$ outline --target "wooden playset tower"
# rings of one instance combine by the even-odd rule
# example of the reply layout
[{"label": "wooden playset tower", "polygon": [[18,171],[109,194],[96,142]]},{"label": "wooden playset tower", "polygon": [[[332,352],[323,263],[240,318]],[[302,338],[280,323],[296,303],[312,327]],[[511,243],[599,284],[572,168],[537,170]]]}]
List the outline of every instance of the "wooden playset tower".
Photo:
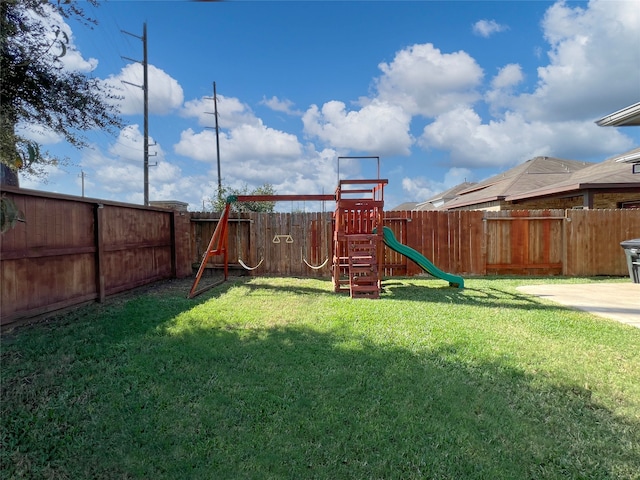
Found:
[{"label": "wooden playset tower", "polygon": [[384,187],[389,180],[377,179],[367,179],[363,180],[340,180],[335,195],[336,207],[334,215],[333,254],[332,274],[335,292],[348,290],[352,298],[379,298],[380,294],[384,260],[383,251],[383,231]]}]

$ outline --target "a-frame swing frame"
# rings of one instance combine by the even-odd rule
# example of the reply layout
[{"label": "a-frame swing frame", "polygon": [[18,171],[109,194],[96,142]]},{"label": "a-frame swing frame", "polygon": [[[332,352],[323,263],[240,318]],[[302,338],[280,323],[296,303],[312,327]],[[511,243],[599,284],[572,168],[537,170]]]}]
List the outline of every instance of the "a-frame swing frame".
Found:
[{"label": "a-frame swing frame", "polygon": [[[187,298],[192,298],[228,280],[228,222],[231,204],[237,202],[267,202],[290,201],[335,201],[336,197],[332,194],[313,194],[311,195],[232,195],[227,198],[225,208],[214,231],[206,251],[203,256],[201,263]],[[224,262],[224,278],[218,282],[199,289],[198,286],[210,257],[223,254]]]}]

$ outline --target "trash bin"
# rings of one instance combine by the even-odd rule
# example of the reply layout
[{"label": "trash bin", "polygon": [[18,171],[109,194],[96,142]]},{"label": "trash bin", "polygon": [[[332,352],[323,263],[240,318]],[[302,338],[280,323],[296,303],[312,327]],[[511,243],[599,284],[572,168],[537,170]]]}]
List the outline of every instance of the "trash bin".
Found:
[{"label": "trash bin", "polygon": [[640,283],[640,238],[623,241],[620,244],[625,251],[629,273],[631,280],[635,283]]}]

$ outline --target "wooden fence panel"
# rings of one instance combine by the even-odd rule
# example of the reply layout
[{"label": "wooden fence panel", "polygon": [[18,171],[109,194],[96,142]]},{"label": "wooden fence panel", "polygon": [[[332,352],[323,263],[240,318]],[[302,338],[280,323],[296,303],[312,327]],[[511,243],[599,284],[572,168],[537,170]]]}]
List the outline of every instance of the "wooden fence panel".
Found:
[{"label": "wooden fence panel", "polygon": [[93,205],[85,203],[80,204],[62,199],[18,194],[6,192],[7,197],[12,199],[24,214],[26,220],[0,236],[0,248],[2,260],[0,271],[0,295],[1,321],[3,325],[23,316],[24,311],[34,315],[46,312],[50,309],[63,308],[77,299],[82,302],[95,299],[95,264],[94,223]]},{"label": "wooden fence panel", "polygon": [[[393,231],[394,235],[399,242],[403,244],[407,244],[411,241],[408,237],[410,230],[407,226],[410,221],[410,212],[405,212],[399,211],[397,212],[388,212],[385,214],[384,225],[388,227]],[[387,247],[383,247],[384,263],[384,276],[407,276],[408,260],[406,257]]]},{"label": "wooden fence panel", "polygon": [[624,251],[620,246],[620,242],[631,239],[640,238],[640,210],[634,209],[627,210],[567,210],[565,264],[563,274],[571,276],[612,275],[629,275]]},{"label": "wooden fence panel", "polygon": [[171,218],[168,212],[125,207],[118,205],[104,205],[102,215],[103,268],[101,273],[104,277],[105,291],[107,295],[125,291],[153,281],[170,278],[172,274]]},{"label": "wooden fence panel", "polygon": [[[187,220],[176,220],[177,213],[172,211],[14,188],[3,188],[3,194],[12,199],[23,213],[26,220],[0,236],[0,324],[4,326],[23,318],[28,318],[96,300],[102,300],[108,295],[158,280],[191,273],[189,253],[191,242]],[[178,222],[181,226],[179,232],[175,229]]]}]

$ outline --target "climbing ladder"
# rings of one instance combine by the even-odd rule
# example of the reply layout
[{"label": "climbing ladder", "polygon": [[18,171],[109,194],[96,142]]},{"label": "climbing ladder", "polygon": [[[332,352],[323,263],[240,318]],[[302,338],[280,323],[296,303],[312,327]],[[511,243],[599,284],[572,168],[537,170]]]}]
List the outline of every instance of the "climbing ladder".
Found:
[{"label": "climbing ladder", "polygon": [[352,298],[379,298],[380,292],[380,279],[377,258],[377,235],[368,234],[354,234],[346,236],[348,248],[348,270],[350,294]]}]

